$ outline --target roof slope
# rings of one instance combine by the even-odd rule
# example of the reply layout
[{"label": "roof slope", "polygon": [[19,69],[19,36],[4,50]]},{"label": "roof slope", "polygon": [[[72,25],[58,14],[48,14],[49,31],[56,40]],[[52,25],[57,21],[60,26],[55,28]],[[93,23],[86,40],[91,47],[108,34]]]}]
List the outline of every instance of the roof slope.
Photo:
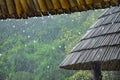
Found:
[{"label": "roof slope", "polygon": [[101,9],[106,8],[112,6],[116,6],[120,4],[120,0],[0,0],[0,19],[7,18],[26,18],[34,16],[39,16],[52,14],[52,15],[65,13],[69,13],[79,11],[83,11],[97,9]]},{"label": "roof slope", "polygon": [[102,14],[94,25],[90,27],[86,34],[84,36],[77,45],[73,48],[71,52],[65,59],[61,64],[60,66],[61,68],[70,69],[78,69],[89,70],[91,62],[98,61],[100,61],[102,65],[102,70],[120,70],[120,7],[113,7],[109,9],[108,9]]}]

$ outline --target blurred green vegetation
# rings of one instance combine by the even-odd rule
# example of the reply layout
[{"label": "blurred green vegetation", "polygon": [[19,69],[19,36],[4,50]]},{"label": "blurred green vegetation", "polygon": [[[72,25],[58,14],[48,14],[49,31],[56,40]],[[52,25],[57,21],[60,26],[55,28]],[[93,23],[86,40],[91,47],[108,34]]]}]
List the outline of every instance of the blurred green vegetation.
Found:
[{"label": "blurred green vegetation", "polygon": [[[87,80],[90,75],[86,72],[78,71],[79,72],[74,71],[70,71],[62,69],[59,68],[59,65],[66,56],[70,51],[72,48],[80,39],[85,33],[88,28],[95,22],[98,17],[103,11],[104,10],[100,10],[96,11],[91,11],[79,13],[74,13],[70,15],[65,14],[61,15],[44,17],[36,18],[36,17],[25,20],[24,19],[18,20],[11,19],[1,20],[0,23],[0,80],[49,80]],[[84,77],[83,79],[79,78]]]}]

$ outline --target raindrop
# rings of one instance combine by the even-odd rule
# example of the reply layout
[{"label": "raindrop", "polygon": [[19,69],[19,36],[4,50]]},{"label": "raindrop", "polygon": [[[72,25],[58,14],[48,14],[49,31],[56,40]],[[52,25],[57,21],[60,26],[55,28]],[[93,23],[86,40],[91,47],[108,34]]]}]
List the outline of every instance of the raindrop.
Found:
[{"label": "raindrop", "polygon": [[42,17],[42,21],[44,18],[45,17]]},{"label": "raindrop", "polygon": [[61,14],[62,17],[64,14]]},{"label": "raindrop", "polygon": [[101,57],[99,56],[101,55],[97,55],[97,58]]},{"label": "raindrop", "polygon": [[55,17],[51,16],[51,20],[52,19]]},{"label": "raindrop", "polygon": [[1,54],[0,54],[1,57],[3,55]]},{"label": "raindrop", "polygon": [[9,21],[11,21],[11,19],[6,19]]},{"label": "raindrop", "polygon": [[75,78],[75,76],[72,77]]},{"label": "raindrop", "polygon": [[33,17],[33,19],[37,19],[37,17]]},{"label": "raindrop", "polygon": [[16,21],[20,21],[18,18]]},{"label": "raindrop", "polygon": [[25,22],[26,26],[28,23],[26,20]]},{"label": "raindrop", "polygon": [[65,14],[66,17],[68,14]]},{"label": "raindrop", "polygon": [[79,36],[81,33],[82,32],[78,32]]},{"label": "raindrop", "polygon": [[51,66],[47,66],[48,70],[50,67]]},{"label": "raindrop", "polygon": [[9,19],[4,20],[7,22],[8,20]]},{"label": "raindrop", "polygon": [[104,11],[104,9],[101,9],[101,11]]},{"label": "raindrop", "polygon": [[35,40],[32,42],[36,43],[38,41]]},{"label": "raindrop", "polygon": [[50,18],[50,16],[46,16],[49,18]]},{"label": "raindrop", "polygon": [[27,47],[26,43],[25,46],[26,47]]},{"label": "raindrop", "polygon": [[68,47],[64,46],[65,49]]},{"label": "raindrop", "polygon": [[102,30],[104,30],[104,27],[102,27]]},{"label": "raindrop", "polygon": [[114,24],[114,22],[111,23]]},{"label": "raindrop", "polygon": [[25,31],[26,30],[23,30],[23,34]]},{"label": "raindrop", "polygon": [[100,51],[103,51],[103,49],[100,49]]},{"label": "raindrop", "polygon": [[58,47],[61,48],[61,46]]},{"label": "raindrop", "polygon": [[5,21],[3,19],[1,20],[0,21]]},{"label": "raindrop", "polygon": [[81,15],[79,11],[78,16],[80,16]]},{"label": "raindrop", "polygon": [[72,22],[74,21],[73,19]]},{"label": "raindrop", "polygon": [[73,47],[72,50],[73,50],[77,47]]},{"label": "raindrop", "polygon": [[96,12],[99,10],[94,10]]},{"label": "raindrop", "polygon": [[112,12],[109,13],[112,14]]},{"label": "raindrop", "polygon": [[52,47],[53,50],[55,50],[55,47]]},{"label": "raindrop", "polygon": [[15,28],[17,26],[14,25],[11,27]]},{"label": "raindrop", "polygon": [[30,38],[32,36],[29,35],[26,37]]}]

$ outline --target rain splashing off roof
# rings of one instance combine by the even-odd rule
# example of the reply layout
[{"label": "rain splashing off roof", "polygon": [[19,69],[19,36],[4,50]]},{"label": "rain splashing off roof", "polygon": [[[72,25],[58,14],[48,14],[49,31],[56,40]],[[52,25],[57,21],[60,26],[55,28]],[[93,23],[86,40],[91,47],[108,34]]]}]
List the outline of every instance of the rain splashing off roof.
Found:
[{"label": "rain splashing off roof", "polygon": [[64,60],[60,65],[61,68],[79,70],[77,69],[86,70],[90,70],[91,68],[91,63],[94,62],[100,62],[102,70],[111,70],[120,71],[120,7],[113,7],[110,9],[108,9],[99,17],[97,22],[91,27],[89,29],[85,35],[81,40],[73,49],[71,52]]},{"label": "rain splashing off roof", "polygon": [[11,18],[24,18],[39,16],[47,16],[51,14],[51,15],[62,14],[67,13],[78,12],[97,9],[102,9],[107,8],[113,6],[118,6],[120,2],[119,0],[0,0],[0,19]]}]

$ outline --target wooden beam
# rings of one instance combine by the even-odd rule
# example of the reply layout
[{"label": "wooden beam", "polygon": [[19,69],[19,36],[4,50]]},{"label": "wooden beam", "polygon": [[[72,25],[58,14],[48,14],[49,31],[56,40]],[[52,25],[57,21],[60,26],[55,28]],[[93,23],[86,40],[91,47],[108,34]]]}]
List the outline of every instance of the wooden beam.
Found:
[{"label": "wooden beam", "polygon": [[101,66],[100,62],[92,62],[91,65],[91,69],[93,70],[91,70],[93,77],[92,75],[92,80],[102,80],[101,67]]}]

